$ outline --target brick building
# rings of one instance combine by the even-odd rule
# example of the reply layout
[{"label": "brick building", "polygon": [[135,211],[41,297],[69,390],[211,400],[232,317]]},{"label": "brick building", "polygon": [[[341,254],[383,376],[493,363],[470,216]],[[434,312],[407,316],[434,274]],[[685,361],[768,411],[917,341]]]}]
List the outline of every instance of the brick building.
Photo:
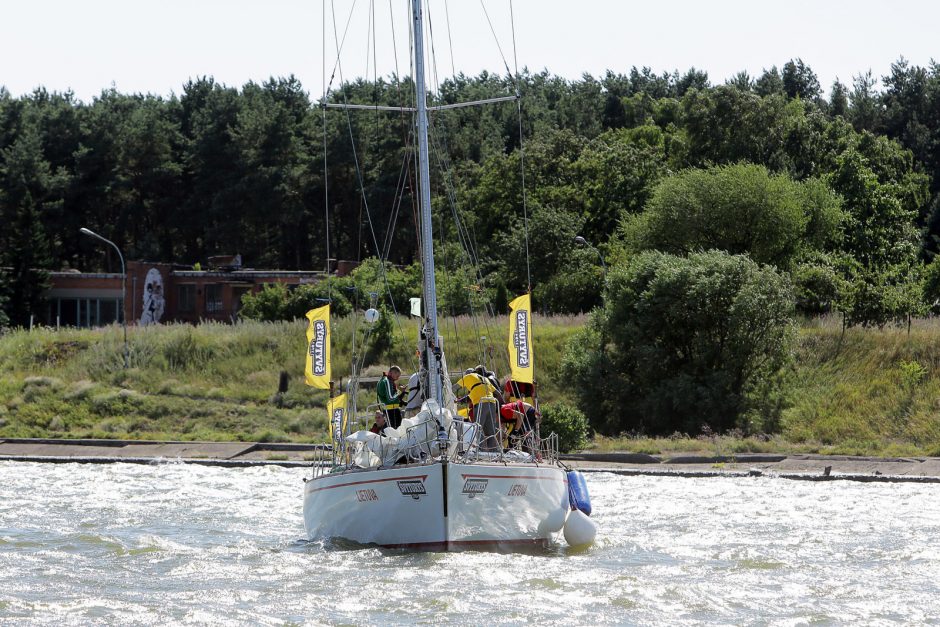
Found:
[{"label": "brick building", "polygon": [[[68,271],[51,273],[51,288],[48,292],[44,323],[51,326],[95,327],[120,321],[122,312],[130,324],[146,324],[167,322],[234,321],[241,306],[241,299],[246,293],[260,291],[267,284],[281,283],[291,286],[320,282],[326,275],[321,271],[289,271],[244,269],[240,267],[240,259],[236,256],[210,259],[210,270],[197,270],[172,264],[131,261],[127,262],[127,301],[121,302],[121,275],[116,273],[87,273]],[[337,269],[348,271],[340,262]]]}]

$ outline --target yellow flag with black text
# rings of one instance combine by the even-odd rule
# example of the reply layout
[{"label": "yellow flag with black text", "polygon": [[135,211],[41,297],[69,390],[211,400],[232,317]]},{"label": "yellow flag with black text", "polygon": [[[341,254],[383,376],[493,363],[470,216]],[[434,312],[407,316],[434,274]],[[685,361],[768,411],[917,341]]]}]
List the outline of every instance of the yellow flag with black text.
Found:
[{"label": "yellow flag with black text", "polygon": [[305,383],[310,386],[323,389],[329,389],[331,378],[330,339],[329,313],[330,309],[329,304],[319,308],[311,310],[306,313],[309,324],[306,335],[307,341],[307,352],[305,366]]},{"label": "yellow flag with black text", "polygon": [[345,432],[346,426],[347,397],[345,393],[329,400],[327,404],[327,414],[330,426],[331,440],[339,440]]},{"label": "yellow flag with black text", "polygon": [[521,383],[534,383],[534,359],[531,324],[531,297],[529,293],[510,301],[509,332],[509,341],[508,348],[512,380]]}]

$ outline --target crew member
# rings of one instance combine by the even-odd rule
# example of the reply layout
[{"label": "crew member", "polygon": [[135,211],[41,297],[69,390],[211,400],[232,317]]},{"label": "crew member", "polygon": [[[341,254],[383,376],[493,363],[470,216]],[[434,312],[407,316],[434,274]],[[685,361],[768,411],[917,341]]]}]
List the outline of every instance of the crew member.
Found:
[{"label": "crew member", "polygon": [[397,383],[401,375],[401,370],[399,366],[394,365],[389,368],[388,372],[384,373],[377,386],[377,400],[381,404],[386,417],[386,421],[389,426],[396,429],[400,426],[402,419],[401,404],[404,392],[399,389]]},{"label": "crew member", "polygon": [[501,405],[500,410],[501,421],[505,423],[512,423],[516,431],[522,433],[532,430],[542,417],[539,411],[532,405],[520,400]]},{"label": "crew member", "polygon": [[467,395],[457,401],[469,401],[472,411],[471,418],[480,425],[484,438],[480,448],[484,451],[496,451],[500,446],[498,431],[498,414],[501,395],[485,374],[485,369],[482,374],[478,370],[483,370],[482,365],[476,369],[469,369],[457,383],[467,390]]},{"label": "crew member", "polygon": [[[523,438],[528,442],[529,436],[540,422],[541,418],[541,413],[532,405],[520,400],[501,405],[500,410],[500,418],[502,423],[509,424],[511,428],[510,443]],[[524,447],[531,452],[531,446]]]},{"label": "crew member", "polygon": [[384,429],[386,428],[387,424],[385,413],[381,410],[376,410],[374,417],[374,423],[370,429],[370,432],[375,433],[384,437]]}]

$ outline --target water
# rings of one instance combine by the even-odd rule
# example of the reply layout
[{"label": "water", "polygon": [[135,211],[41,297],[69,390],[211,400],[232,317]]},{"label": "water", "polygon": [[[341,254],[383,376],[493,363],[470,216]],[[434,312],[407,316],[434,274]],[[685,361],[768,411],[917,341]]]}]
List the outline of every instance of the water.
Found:
[{"label": "water", "polygon": [[0,467],[0,623],[88,624],[356,624],[421,623],[671,624],[940,623],[940,485],[813,483],[766,478],[690,479],[589,474],[599,538],[594,548],[578,552],[559,546],[532,554],[429,554],[305,543],[301,513],[302,470],[279,468],[226,469],[183,465],[62,465],[1,462]]}]

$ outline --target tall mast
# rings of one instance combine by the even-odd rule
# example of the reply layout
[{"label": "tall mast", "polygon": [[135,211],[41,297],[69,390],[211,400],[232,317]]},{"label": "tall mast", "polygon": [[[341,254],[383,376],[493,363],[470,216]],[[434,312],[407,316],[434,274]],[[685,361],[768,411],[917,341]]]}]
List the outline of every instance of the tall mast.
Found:
[{"label": "tall mast", "polygon": [[426,350],[428,373],[427,399],[434,399],[443,405],[442,382],[439,361],[437,306],[433,244],[429,174],[428,120],[424,66],[423,22],[421,0],[412,0],[415,64],[415,82],[416,96],[420,206],[420,229],[422,266],[424,275],[423,288],[425,315]]}]

